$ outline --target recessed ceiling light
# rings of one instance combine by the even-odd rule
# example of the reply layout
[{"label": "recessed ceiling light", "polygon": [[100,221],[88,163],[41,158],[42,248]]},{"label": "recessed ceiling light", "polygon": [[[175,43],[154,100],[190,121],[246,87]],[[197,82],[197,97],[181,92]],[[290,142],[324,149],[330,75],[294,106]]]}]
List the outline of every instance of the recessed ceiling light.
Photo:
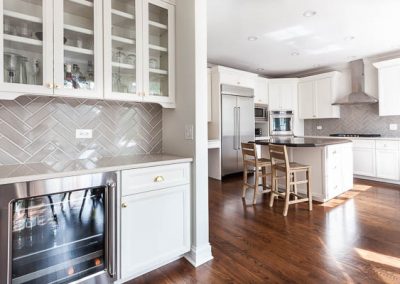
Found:
[{"label": "recessed ceiling light", "polygon": [[304,12],[303,15],[305,17],[311,17],[316,15],[317,13],[316,11],[312,10],[308,10]]},{"label": "recessed ceiling light", "polygon": [[291,53],[291,56],[298,56],[301,54],[297,51],[295,51]]},{"label": "recessed ceiling light", "polygon": [[264,69],[262,68],[258,68],[255,70],[260,71],[264,71]]},{"label": "recessed ceiling light", "polygon": [[348,36],[343,39],[346,41],[351,41],[355,39],[355,37],[353,36]]},{"label": "recessed ceiling light", "polygon": [[256,41],[258,38],[259,37],[253,36],[249,36],[247,39],[250,41]]},{"label": "recessed ceiling light", "polygon": [[313,66],[314,68],[321,67],[321,65],[319,64],[314,64]]}]

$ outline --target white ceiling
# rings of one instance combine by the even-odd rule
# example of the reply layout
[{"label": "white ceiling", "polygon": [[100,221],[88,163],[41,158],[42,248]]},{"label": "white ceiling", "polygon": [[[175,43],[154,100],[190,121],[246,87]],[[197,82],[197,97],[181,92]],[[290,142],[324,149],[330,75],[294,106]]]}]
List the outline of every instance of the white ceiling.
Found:
[{"label": "white ceiling", "polygon": [[[209,62],[237,68],[267,75],[280,75],[345,63],[355,59],[367,57],[400,49],[400,0],[208,0],[208,56]],[[318,13],[312,17],[304,17],[303,13],[308,10],[312,10]],[[247,40],[251,36],[255,36],[259,39],[255,41]],[[299,52],[298,56],[290,55],[295,52]],[[355,37],[351,41],[348,37]],[[263,67],[263,71],[256,70]]]}]

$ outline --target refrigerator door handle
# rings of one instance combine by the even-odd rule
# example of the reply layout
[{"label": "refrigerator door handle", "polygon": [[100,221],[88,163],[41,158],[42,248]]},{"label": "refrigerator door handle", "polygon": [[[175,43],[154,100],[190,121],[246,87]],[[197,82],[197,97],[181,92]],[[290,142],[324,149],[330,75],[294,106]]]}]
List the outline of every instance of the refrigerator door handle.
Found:
[{"label": "refrigerator door handle", "polygon": [[240,150],[241,148],[241,132],[240,125],[241,121],[239,120],[241,120],[240,115],[240,107],[237,107],[237,134],[238,132],[237,137],[237,146],[238,144],[237,150]]},{"label": "refrigerator door handle", "polygon": [[237,132],[236,134],[237,122],[237,114],[236,107],[233,107],[233,129],[234,127],[233,134],[233,149],[236,150],[237,150],[236,147],[237,137],[236,139]]}]

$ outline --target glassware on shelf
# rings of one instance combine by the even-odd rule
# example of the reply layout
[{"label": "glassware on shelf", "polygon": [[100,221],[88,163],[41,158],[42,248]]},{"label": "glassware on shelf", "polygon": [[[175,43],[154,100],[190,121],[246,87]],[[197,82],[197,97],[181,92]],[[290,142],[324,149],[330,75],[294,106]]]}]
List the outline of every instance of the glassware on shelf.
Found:
[{"label": "glassware on shelf", "polygon": [[73,64],[72,75],[73,87],[76,89],[83,89],[85,88],[86,80],[82,73],[81,72],[79,67],[78,64]]},{"label": "glassware on shelf", "polygon": [[29,68],[29,61],[27,57],[25,57],[21,56],[19,59],[19,66],[18,64],[19,72],[19,82],[22,84],[27,84],[28,82],[28,77],[27,73]]},{"label": "glassware on shelf", "polygon": [[19,59],[20,55],[13,53],[4,53],[4,65],[6,70],[6,74],[7,76],[5,79],[6,82],[11,83],[19,83],[18,69]]},{"label": "glassware on shelf", "polygon": [[152,69],[157,69],[159,68],[158,61],[158,60],[154,58],[150,58],[149,61],[149,67]]},{"label": "glassware on shelf", "polygon": [[68,64],[64,67],[66,68],[65,72],[64,87],[70,89],[74,88],[74,85],[72,77],[72,68],[71,64]]},{"label": "glassware on shelf", "polygon": [[39,83],[39,81],[38,76],[40,72],[40,62],[38,59],[34,59],[29,63],[28,74],[28,84],[38,85]]},{"label": "glassware on shelf", "polygon": [[120,71],[113,73],[113,82],[112,87],[114,92],[126,93],[127,91],[127,87],[122,81],[122,77]]},{"label": "glassware on shelf", "polygon": [[7,18],[5,18],[4,21],[4,33],[7,34],[11,35],[15,35],[16,31],[15,28],[15,26],[11,24],[10,20]]},{"label": "glassware on shelf", "polygon": [[128,93],[132,93],[135,94],[137,90],[136,89],[136,83],[135,81],[131,81],[128,85]]},{"label": "glassware on shelf", "polygon": [[18,26],[17,27],[17,35],[23,37],[32,38],[32,32],[30,28],[28,23],[23,22]]},{"label": "glassware on shelf", "polygon": [[86,79],[87,77],[86,84],[86,88],[90,90],[93,90],[94,88],[94,68],[93,63],[92,61],[88,61],[87,72],[87,74]]},{"label": "glassware on shelf", "polygon": [[136,55],[132,53],[130,54],[128,54],[126,58],[126,63],[132,65],[134,65],[135,67],[136,63]]},{"label": "glassware on shelf", "polygon": [[115,62],[120,63],[124,63],[126,55],[123,51],[123,48],[119,47],[115,49],[114,48],[112,55],[112,61]]}]

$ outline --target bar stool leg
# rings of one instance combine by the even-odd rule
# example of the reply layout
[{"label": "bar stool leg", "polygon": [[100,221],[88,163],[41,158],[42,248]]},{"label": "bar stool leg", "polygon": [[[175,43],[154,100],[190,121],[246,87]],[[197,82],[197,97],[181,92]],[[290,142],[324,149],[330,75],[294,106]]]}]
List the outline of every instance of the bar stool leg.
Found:
[{"label": "bar stool leg", "polygon": [[286,175],[286,187],[285,202],[284,207],[283,216],[287,216],[288,209],[289,205],[290,197],[290,176]]},{"label": "bar stool leg", "polygon": [[242,194],[242,198],[245,198],[246,191],[247,189],[247,185],[246,185],[248,182],[248,175],[247,166],[245,166],[244,169],[243,174],[243,178],[244,182],[242,188],[243,192]]},{"label": "bar stool leg", "polygon": [[270,197],[269,206],[272,207],[273,207],[274,200],[275,196],[276,184],[276,171],[272,166],[271,169],[271,188]]},{"label": "bar stool leg", "polygon": [[253,204],[256,204],[256,198],[258,186],[259,178],[259,169],[257,166],[255,170],[254,181],[254,189]]},{"label": "bar stool leg", "polygon": [[310,168],[306,171],[307,187],[307,191],[309,206],[309,211],[312,211],[312,198],[311,183],[310,178],[311,180],[311,170]]},{"label": "bar stool leg", "polygon": [[267,188],[267,179],[266,174],[267,174],[265,165],[263,168],[262,166],[262,173],[263,177],[262,178],[262,184],[263,190],[264,192]]},{"label": "bar stool leg", "polygon": [[293,178],[294,186],[293,184],[294,188],[294,193],[296,194],[295,196],[295,200],[296,200],[298,199],[297,194],[297,189],[296,178],[296,174],[297,173],[293,172]]}]

